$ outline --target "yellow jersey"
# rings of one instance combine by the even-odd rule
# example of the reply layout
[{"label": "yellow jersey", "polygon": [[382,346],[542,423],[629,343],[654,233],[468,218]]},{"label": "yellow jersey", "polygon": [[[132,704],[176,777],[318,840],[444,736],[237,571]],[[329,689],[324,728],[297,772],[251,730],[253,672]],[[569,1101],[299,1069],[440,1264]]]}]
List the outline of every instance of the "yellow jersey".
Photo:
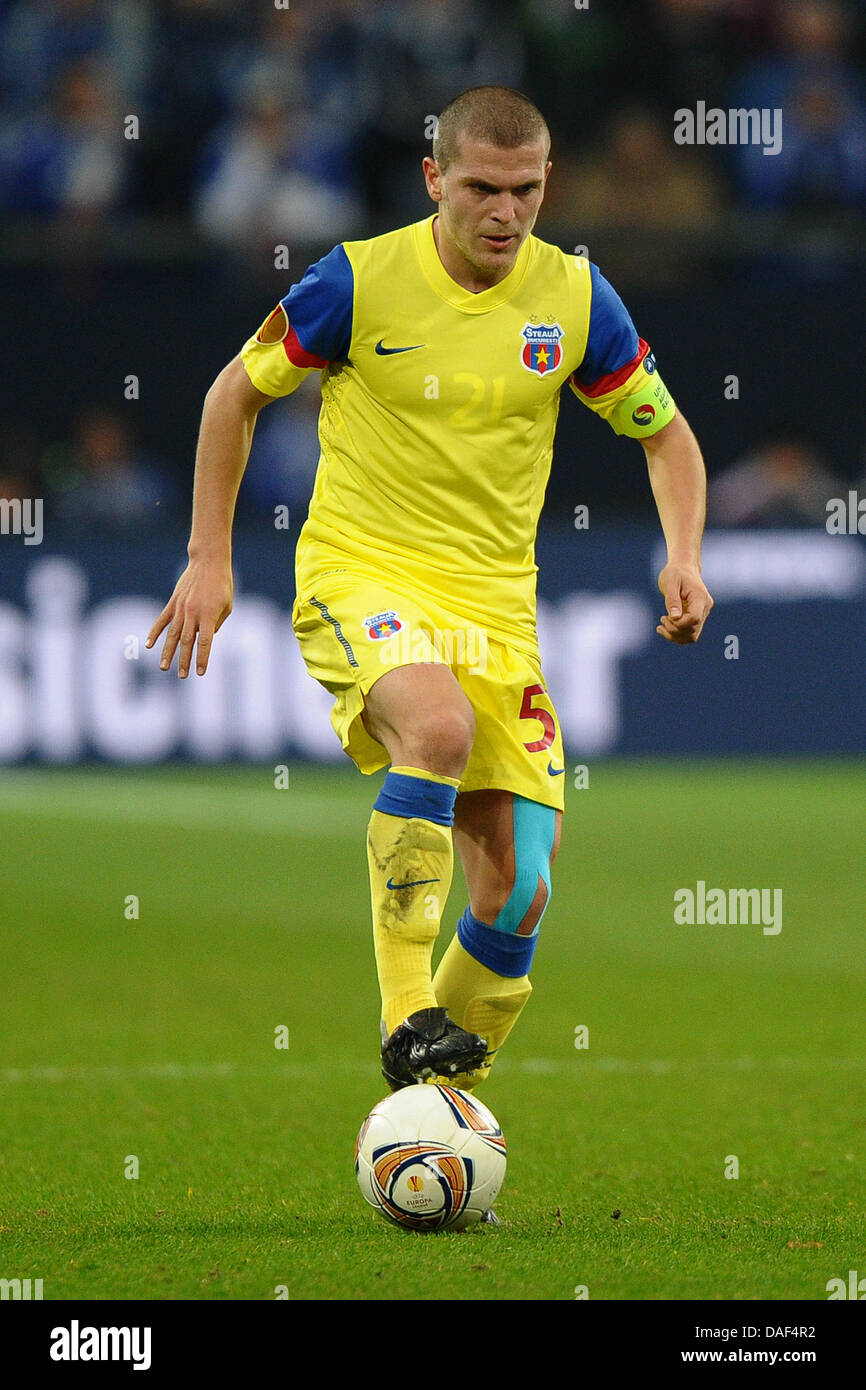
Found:
[{"label": "yellow jersey", "polygon": [[[320,461],[310,508],[296,551],[297,596],[308,597],[322,575],[344,569],[399,578],[498,639],[526,651],[535,650],[535,535],[550,469],[561,388],[566,384],[618,432],[641,438],[660,430],[676,413],[648,346],[638,335],[624,305],[593,264],[529,235],[506,278],[476,294],[454,282],[441,263],[433,234],[433,216],[375,238],[342,243],[306,272],[241,350],[244,366],[255,387],[273,397],[288,395],[312,370],[321,370]],[[285,330],[279,342],[263,342],[264,329],[277,314]]]}]

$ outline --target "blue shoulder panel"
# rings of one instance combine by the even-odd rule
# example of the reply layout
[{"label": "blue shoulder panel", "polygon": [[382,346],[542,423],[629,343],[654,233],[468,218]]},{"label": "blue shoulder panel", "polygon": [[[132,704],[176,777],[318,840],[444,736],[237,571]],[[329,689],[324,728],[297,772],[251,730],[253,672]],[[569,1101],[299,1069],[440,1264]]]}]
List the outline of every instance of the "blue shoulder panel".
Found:
[{"label": "blue shoulder panel", "polygon": [[617,371],[635,358],[639,350],[639,338],[630,316],[618,294],[603,276],[595,264],[590,263],[592,294],[590,310],[590,323],[586,351],[583,361],[574,376],[579,386],[589,386]]},{"label": "blue shoulder panel", "polygon": [[305,352],[326,362],[345,359],[348,355],[352,332],[353,314],[354,274],[343,246],[339,245],[324,257],[309,267],[300,281],[294,284],[282,301],[290,326]]}]

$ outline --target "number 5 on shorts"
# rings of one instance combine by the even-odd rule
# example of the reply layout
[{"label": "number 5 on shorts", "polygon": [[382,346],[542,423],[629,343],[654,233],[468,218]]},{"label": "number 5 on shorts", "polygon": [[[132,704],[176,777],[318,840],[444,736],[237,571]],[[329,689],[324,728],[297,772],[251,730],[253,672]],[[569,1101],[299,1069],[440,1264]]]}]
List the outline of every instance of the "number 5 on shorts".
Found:
[{"label": "number 5 on shorts", "polygon": [[553,716],[548,710],[540,707],[534,707],[531,702],[533,697],[547,694],[540,684],[529,685],[524,689],[519,716],[520,719],[532,719],[538,721],[544,729],[544,736],[540,739],[523,743],[526,750],[531,753],[537,752],[550,748],[554,741],[556,734],[556,728]]}]

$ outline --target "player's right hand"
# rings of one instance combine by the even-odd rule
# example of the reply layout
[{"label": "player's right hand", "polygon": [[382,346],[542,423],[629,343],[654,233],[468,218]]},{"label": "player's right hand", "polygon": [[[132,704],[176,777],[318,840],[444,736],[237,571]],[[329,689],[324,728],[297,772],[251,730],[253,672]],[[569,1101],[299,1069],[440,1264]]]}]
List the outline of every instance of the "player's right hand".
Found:
[{"label": "player's right hand", "polygon": [[168,629],[160,661],[160,668],[167,671],[179,646],[178,674],[183,680],[189,673],[193,649],[196,645],[196,672],[202,676],[207,668],[213,637],[232,610],[233,583],[230,563],[196,559],[191,561],[177,582],[173,595],[153,625],[144,644],[149,650],[164,630]]}]

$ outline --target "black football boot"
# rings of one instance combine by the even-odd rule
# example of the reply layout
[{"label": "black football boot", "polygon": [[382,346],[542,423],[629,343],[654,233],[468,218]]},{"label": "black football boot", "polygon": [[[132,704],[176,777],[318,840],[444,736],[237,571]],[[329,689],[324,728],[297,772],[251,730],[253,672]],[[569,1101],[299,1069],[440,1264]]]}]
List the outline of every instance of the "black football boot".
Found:
[{"label": "black football boot", "polygon": [[452,1021],[443,1007],[432,1007],[417,1011],[397,1026],[382,1047],[382,1073],[393,1091],[436,1077],[448,1078],[459,1073],[471,1072],[483,1062],[487,1053],[486,1041],[478,1035],[467,1032]]}]

